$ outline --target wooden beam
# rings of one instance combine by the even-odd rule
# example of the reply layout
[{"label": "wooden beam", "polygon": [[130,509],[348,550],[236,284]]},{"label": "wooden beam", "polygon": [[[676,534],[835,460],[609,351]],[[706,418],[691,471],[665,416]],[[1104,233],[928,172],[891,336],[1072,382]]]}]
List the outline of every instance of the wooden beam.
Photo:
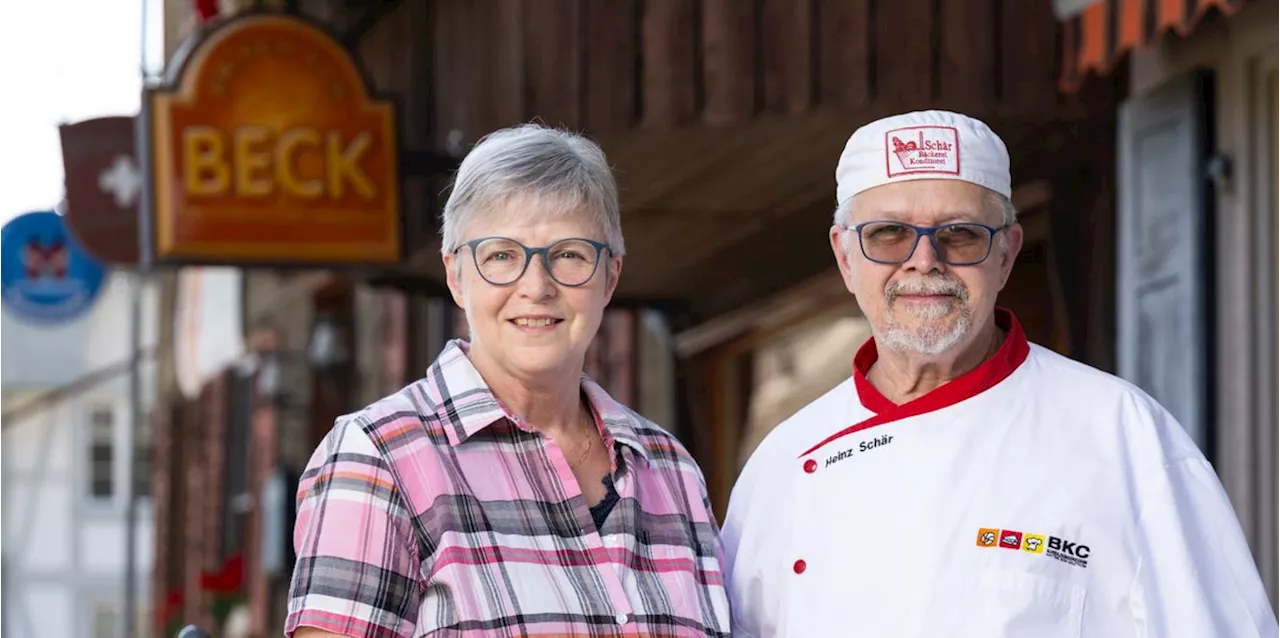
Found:
[{"label": "wooden beam", "polygon": [[742,358],[738,355],[717,352],[710,355],[707,362],[708,377],[707,381],[709,422],[703,425],[709,432],[707,444],[706,475],[708,495],[717,519],[724,520],[728,502],[737,473],[736,443],[740,440],[741,425],[746,422],[746,412],[749,372]]},{"label": "wooden beam", "polygon": [[755,111],[755,64],[757,43],[755,39],[755,13],[753,3],[736,0],[705,0],[703,6],[702,36],[703,52],[703,78],[706,102],[703,117],[704,121],[713,126],[743,123],[751,119]]},{"label": "wooden beam", "polygon": [[932,31],[935,19],[932,3],[922,0],[876,2],[875,64],[874,100],[889,105],[895,110],[908,111],[931,107],[934,50],[936,45]]},{"label": "wooden beam", "polygon": [[757,300],[748,305],[705,321],[675,335],[674,348],[678,357],[683,358],[694,356],[748,333],[771,329],[800,321],[818,312],[843,303],[850,303],[856,312],[857,307],[853,297],[846,288],[838,270],[833,266],[828,271],[814,276],[774,295]]},{"label": "wooden beam", "polygon": [[993,22],[995,0],[949,0],[940,4],[941,36],[937,84],[940,92],[939,100],[946,108],[963,112],[975,109],[987,110],[996,99],[995,56],[996,26]]},{"label": "wooden beam", "polygon": [[580,0],[542,0],[536,3],[523,2],[525,85],[527,119],[535,118],[550,126],[579,129],[581,121],[582,91],[587,90],[581,83],[585,55],[580,39],[582,14]]},{"label": "wooden beam", "polygon": [[634,125],[637,111],[636,88],[636,76],[639,72],[637,45],[639,41],[640,26],[637,21],[636,0],[585,0],[585,52],[586,56],[585,125],[593,135],[623,131]]},{"label": "wooden beam", "polygon": [[690,312],[696,318],[705,319],[731,310],[784,289],[796,282],[831,268],[834,264],[827,235],[831,222],[832,206],[820,206],[796,213],[789,218],[763,227],[741,241],[709,254],[686,271],[685,281],[693,280],[694,286],[687,296],[691,301]]},{"label": "wooden beam", "polygon": [[1052,41],[1058,27],[1050,1],[1004,0],[1000,5],[1004,13],[997,18],[1003,20],[1001,31],[1003,37],[996,43],[1000,48],[1001,72],[1000,84],[1004,102],[1011,107],[1030,113],[1046,113],[1051,111],[1057,102],[1057,89],[1056,48]]},{"label": "wooden beam", "polygon": [[842,110],[848,110],[866,106],[871,100],[871,75],[874,56],[870,46],[875,41],[871,36],[875,27],[870,18],[870,0],[817,0],[814,9],[819,27],[817,35],[819,42],[819,88],[820,104]]},{"label": "wooden beam", "polygon": [[802,113],[811,107],[814,95],[813,74],[815,39],[812,0],[763,0],[761,27],[761,41],[763,68],[764,107],[769,113],[790,114]]},{"label": "wooden beam", "polygon": [[691,121],[695,112],[694,31],[696,4],[691,0],[647,0],[643,5],[642,34],[642,50],[644,122],[648,127],[669,128]]},{"label": "wooden beam", "polygon": [[464,149],[480,137],[498,128],[526,120],[524,25],[520,4],[503,0],[438,0],[427,4],[432,13],[430,26],[432,30],[427,45],[432,47],[429,71],[434,109],[431,134],[433,147],[447,149],[454,143]]}]

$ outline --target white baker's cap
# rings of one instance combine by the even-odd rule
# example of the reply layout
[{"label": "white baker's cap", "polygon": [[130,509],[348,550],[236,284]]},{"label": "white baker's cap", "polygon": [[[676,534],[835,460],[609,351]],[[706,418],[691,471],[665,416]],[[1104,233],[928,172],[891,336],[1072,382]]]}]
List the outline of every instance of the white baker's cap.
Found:
[{"label": "white baker's cap", "polygon": [[949,111],[931,110],[895,115],[872,122],[856,130],[848,140],[836,168],[837,204],[842,204],[861,191],[892,182],[920,179],[957,179],[977,184],[1011,198],[1011,183],[1008,151],[1003,141],[983,122],[967,116]]}]

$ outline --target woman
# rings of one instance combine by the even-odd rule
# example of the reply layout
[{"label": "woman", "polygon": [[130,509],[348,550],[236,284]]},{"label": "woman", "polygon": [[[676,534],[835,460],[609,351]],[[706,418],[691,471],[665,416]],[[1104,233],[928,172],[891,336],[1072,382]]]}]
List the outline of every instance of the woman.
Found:
[{"label": "woman", "polygon": [[442,254],[451,294],[466,315],[471,339],[450,341],[422,380],[339,421],[313,456],[300,484],[295,540],[298,558],[291,587],[286,633],[295,636],[728,636],[728,607],[721,570],[722,547],[699,467],[675,438],[615,400],[583,374],[585,354],[619,280],[624,252],[616,184],[600,148],[581,136],[533,125],[497,131],[480,142],[462,162],[443,213]]}]

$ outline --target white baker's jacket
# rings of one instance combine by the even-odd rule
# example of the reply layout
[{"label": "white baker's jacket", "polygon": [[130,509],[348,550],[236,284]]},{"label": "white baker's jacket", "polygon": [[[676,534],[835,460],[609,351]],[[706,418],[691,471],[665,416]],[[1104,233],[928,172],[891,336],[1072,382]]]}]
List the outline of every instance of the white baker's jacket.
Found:
[{"label": "white baker's jacket", "polygon": [[[858,373],[778,426],[752,455],[734,488],[724,526],[734,637],[1014,638],[1139,637],[1236,638],[1277,637],[1276,618],[1232,508],[1213,469],[1172,416],[1136,386],[1027,342],[1013,315],[1001,313],[1010,335],[997,355],[976,370],[906,405],[891,405]],[[867,370],[876,357],[873,341],[859,352],[856,368]]]}]

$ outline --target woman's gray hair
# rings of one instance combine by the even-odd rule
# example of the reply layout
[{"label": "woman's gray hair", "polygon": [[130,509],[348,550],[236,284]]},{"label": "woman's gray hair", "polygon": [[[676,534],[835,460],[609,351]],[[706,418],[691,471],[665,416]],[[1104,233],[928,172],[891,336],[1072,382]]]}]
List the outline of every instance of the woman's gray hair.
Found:
[{"label": "woman's gray hair", "polygon": [[579,134],[531,123],[499,130],[483,137],[464,158],[456,174],[441,220],[442,253],[450,254],[460,246],[468,223],[477,212],[495,208],[512,196],[527,195],[552,199],[563,212],[580,212],[588,216],[603,234],[604,241],[616,257],[626,254],[621,227],[617,184],[604,153],[597,143]]}]

